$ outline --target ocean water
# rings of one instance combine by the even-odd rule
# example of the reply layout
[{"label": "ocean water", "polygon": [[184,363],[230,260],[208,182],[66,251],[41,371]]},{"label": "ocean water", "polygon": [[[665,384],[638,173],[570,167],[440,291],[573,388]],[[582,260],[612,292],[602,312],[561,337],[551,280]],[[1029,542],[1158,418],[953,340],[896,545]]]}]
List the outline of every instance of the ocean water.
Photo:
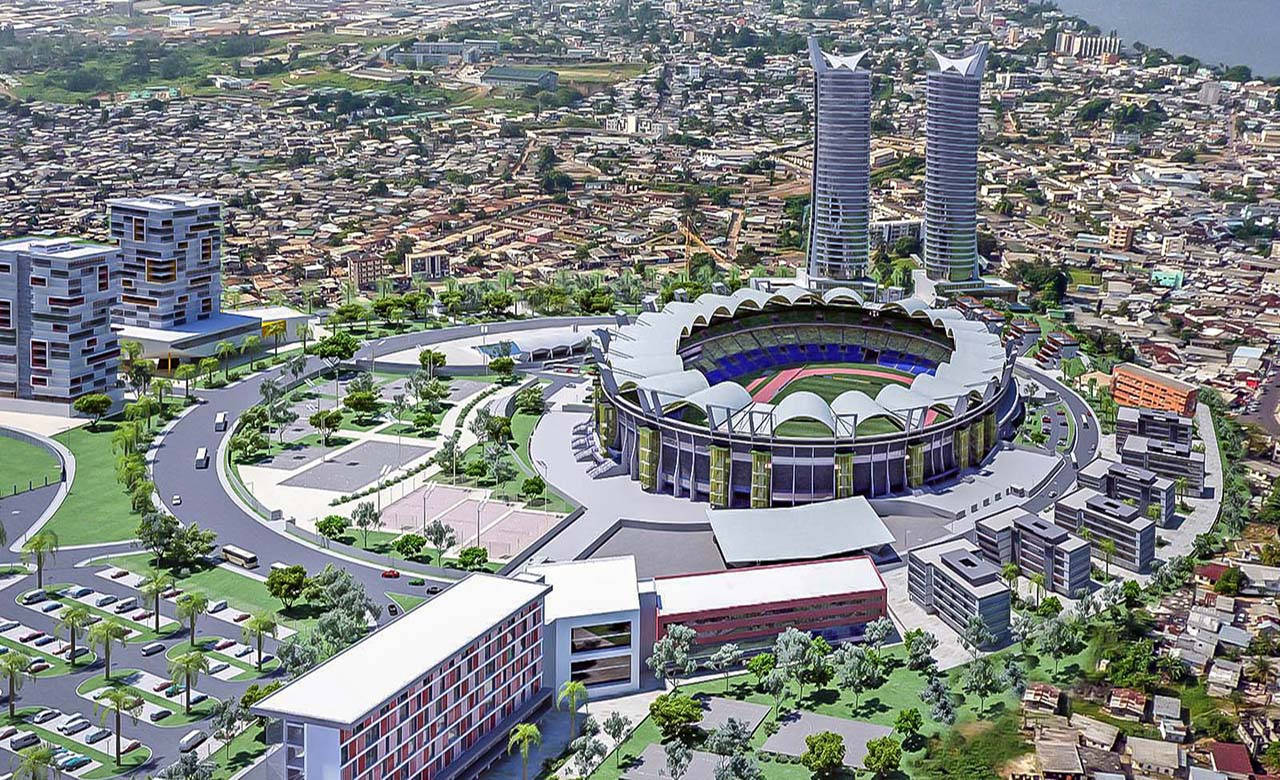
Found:
[{"label": "ocean water", "polygon": [[1106,33],[1115,30],[1128,46],[1136,41],[1165,49],[1174,54],[1187,54],[1209,64],[1248,65],[1259,77],[1280,76],[1280,0],[1055,0],[1063,12],[1083,18]]}]

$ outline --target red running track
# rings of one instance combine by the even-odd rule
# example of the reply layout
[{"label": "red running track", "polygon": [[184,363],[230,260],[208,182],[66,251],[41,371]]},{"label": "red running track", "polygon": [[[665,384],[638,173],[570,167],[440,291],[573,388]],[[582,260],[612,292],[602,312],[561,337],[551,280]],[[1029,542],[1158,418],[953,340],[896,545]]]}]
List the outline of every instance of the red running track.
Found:
[{"label": "red running track", "polygon": [[[780,372],[761,387],[753,392],[752,399],[757,402],[770,402],[783,389],[793,381],[811,376],[840,375],[859,376],[882,379],[895,382],[909,387],[912,379],[898,373],[874,369],[831,367],[815,368],[787,369]],[[757,384],[758,380],[748,387],[749,392]]]}]

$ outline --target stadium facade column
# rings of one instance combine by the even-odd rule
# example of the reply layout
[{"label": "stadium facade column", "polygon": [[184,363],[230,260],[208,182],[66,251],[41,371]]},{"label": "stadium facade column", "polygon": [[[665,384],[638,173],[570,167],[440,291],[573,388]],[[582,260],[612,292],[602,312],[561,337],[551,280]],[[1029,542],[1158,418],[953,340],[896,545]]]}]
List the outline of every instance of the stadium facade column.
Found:
[{"label": "stadium facade column", "polygon": [[854,453],[836,453],[834,466],[835,480],[835,498],[848,498],[854,494],[854,482],[855,462]]},{"label": "stadium facade column", "polygon": [[721,508],[728,507],[730,502],[731,468],[731,453],[728,447],[717,445],[709,445],[709,502],[712,506]]},{"label": "stadium facade column", "polygon": [[648,490],[657,490],[660,447],[660,433],[652,428],[641,426],[637,428],[638,440],[638,450],[639,480],[643,489]]},{"label": "stadium facade column", "polygon": [[967,427],[960,427],[955,430],[953,439],[956,465],[958,469],[963,470],[969,467],[971,460],[971,453],[969,439],[970,429]]},{"label": "stadium facade column", "polygon": [[970,430],[969,438],[972,451],[972,455],[971,462],[975,464],[980,463],[983,459],[987,451],[985,435],[985,421],[982,419],[977,419],[969,426]]},{"label": "stadium facade column", "polygon": [[997,440],[998,432],[998,424],[995,410],[990,410],[983,418],[983,422],[985,441],[989,449],[994,446]]},{"label": "stadium facade column", "polygon": [[772,454],[767,451],[752,450],[752,466],[750,504],[751,508],[769,508],[772,504]]},{"label": "stadium facade column", "polygon": [[594,399],[594,413],[598,438],[605,449],[612,447],[616,441],[617,433],[617,413],[615,408],[605,401],[602,389],[597,380]]},{"label": "stadium facade column", "polygon": [[912,443],[907,446],[907,462],[906,477],[908,486],[912,488],[918,487],[924,483],[925,459],[923,445],[919,443]]}]

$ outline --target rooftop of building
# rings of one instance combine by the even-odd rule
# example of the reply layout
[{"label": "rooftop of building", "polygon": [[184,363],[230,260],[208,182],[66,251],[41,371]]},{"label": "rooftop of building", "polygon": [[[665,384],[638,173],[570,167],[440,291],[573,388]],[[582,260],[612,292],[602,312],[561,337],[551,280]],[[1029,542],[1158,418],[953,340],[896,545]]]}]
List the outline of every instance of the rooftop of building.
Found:
[{"label": "rooftop of building", "polygon": [[1118,406],[1117,421],[1137,422],[1142,419],[1153,420],[1159,420],[1172,423],[1176,422],[1181,425],[1192,426],[1192,419],[1175,413],[1171,411],[1129,406]]},{"label": "rooftop of building", "polygon": [[999,570],[983,559],[974,544],[963,538],[956,538],[926,547],[910,551],[910,556],[934,566],[935,570],[944,570],[952,573],[961,580],[975,597],[982,598],[1008,589],[1001,579]]},{"label": "rooftop of building", "polygon": [[528,577],[538,578],[552,588],[545,601],[545,618],[547,622],[559,619],[639,610],[639,604],[635,560],[631,555],[607,558],[556,562],[529,566],[524,570]]},{"label": "rooftop of building", "polygon": [[221,201],[189,193],[165,193],[133,198],[120,198],[108,200],[107,205],[112,208],[119,207],[155,211],[172,211],[223,205]]},{"label": "rooftop of building", "polygon": [[29,236],[0,242],[0,252],[24,253],[70,260],[96,256],[108,252],[116,252],[116,246],[97,243],[69,237],[51,237]]},{"label": "rooftop of building", "polygon": [[548,592],[550,586],[484,574],[472,574],[426,603],[342,651],[260,702],[254,709],[261,714],[334,725],[352,725],[444,661],[463,650],[505,618]]},{"label": "rooftop of building", "polygon": [[1128,373],[1172,390],[1185,393],[1195,392],[1195,387],[1191,384],[1133,363],[1120,363],[1113,368],[1113,376],[1122,373]]},{"label": "rooftop of building", "polygon": [[820,558],[874,549],[893,542],[894,537],[867,500],[860,495],[837,500],[768,509],[707,509],[707,516],[724,559],[729,565]]},{"label": "rooftop of building", "polygon": [[683,614],[752,605],[816,599],[850,593],[859,593],[885,590],[885,585],[871,559],[865,555],[831,560],[763,566],[705,573],[654,578],[654,586],[659,598],[659,611],[666,614]]}]

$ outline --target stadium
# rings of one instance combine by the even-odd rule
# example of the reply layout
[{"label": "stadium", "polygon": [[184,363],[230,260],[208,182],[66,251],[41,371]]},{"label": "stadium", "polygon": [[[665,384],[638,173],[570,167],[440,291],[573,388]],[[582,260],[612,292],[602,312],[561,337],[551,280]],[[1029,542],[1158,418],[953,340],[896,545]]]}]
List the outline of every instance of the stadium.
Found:
[{"label": "stadium", "polygon": [[1012,374],[1014,358],[982,324],[964,319],[956,310],[930,308],[917,299],[883,304],[867,303],[858,292],[841,288],[822,293],[792,286],[771,292],[744,288],[730,295],[704,294],[693,302],[672,301],[659,311],[641,314],[633,324],[599,331],[595,357],[600,376],[594,399],[595,434],[601,447],[644,488],[722,507],[788,506],[853,496],[884,497],[953,479],[979,464],[1018,424],[1022,411]]}]

